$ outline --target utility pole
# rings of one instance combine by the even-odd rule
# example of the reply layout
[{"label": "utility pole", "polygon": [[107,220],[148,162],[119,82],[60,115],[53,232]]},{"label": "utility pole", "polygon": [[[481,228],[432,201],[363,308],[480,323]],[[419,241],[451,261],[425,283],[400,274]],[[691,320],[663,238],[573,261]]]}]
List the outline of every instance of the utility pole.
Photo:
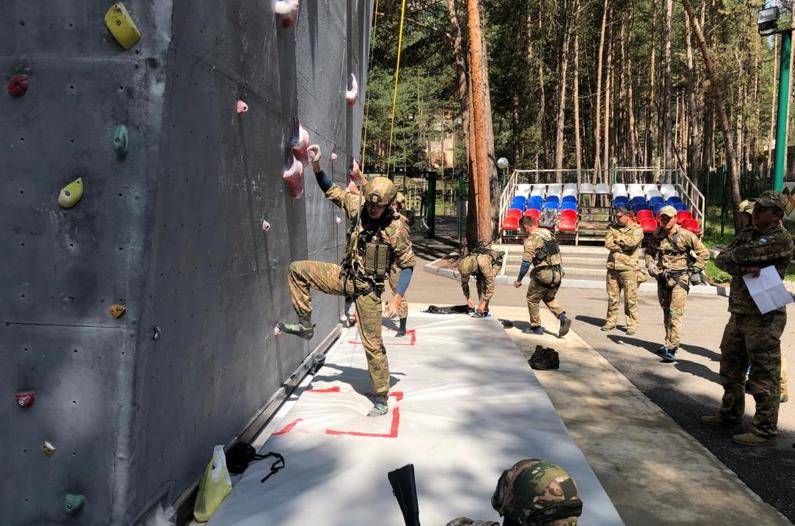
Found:
[{"label": "utility pole", "polygon": [[489,244],[492,240],[492,226],[490,193],[489,162],[485,130],[486,126],[485,118],[491,118],[490,111],[486,111],[485,96],[488,85],[484,65],[484,54],[479,6],[479,0],[467,0],[469,46],[470,88],[472,106],[470,116],[472,124],[470,136],[470,154],[472,158],[472,168],[470,176],[473,182],[470,187],[474,190],[474,196],[470,195],[470,213],[476,213],[475,232],[468,232],[468,242],[472,245],[478,243]]},{"label": "utility pole", "polygon": [[784,187],[784,178],[786,166],[787,141],[789,106],[790,63],[792,40],[792,28],[781,31],[781,36],[779,78],[775,152],[775,170],[772,182],[772,189],[777,192],[781,192]]}]

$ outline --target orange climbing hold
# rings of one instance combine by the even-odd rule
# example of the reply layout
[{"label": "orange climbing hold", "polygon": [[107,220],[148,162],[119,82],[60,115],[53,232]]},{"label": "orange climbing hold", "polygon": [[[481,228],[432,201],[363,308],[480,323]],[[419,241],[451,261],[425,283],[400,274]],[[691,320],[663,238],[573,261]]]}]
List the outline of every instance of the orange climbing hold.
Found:
[{"label": "orange climbing hold", "polygon": [[10,78],[8,85],[8,93],[12,96],[17,97],[21,97],[27,92],[29,85],[29,77],[24,74],[15,74]]},{"label": "orange climbing hold", "polygon": [[29,408],[34,404],[36,397],[35,391],[21,391],[16,393],[16,400],[19,406],[23,408]]},{"label": "orange climbing hold", "polygon": [[105,22],[107,27],[118,43],[125,49],[129,49],[137,43],[141,37],[140,31],[122,2],[118,2],[109,8],[105,16]]},{"label": "orange climbing hold", "polygon": [[126,311],[126,307],[120,304],[113,304],[108,309],[110,314],[113,318],[118,319],[124,315]]}]

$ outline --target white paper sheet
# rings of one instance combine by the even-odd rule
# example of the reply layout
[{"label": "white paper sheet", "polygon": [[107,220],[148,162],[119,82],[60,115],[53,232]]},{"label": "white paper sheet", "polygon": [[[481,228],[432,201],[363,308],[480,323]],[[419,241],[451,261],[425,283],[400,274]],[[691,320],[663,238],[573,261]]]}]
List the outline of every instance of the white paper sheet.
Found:
[{"label": "white paper sheet", "polygon": [[793,297],[786,289],[776,269],[772,266],[762,268],[759,277],[754,277],[750,274],[743,275],[743,278],[752,298],[762,314],[765,314],[793,302]]}]

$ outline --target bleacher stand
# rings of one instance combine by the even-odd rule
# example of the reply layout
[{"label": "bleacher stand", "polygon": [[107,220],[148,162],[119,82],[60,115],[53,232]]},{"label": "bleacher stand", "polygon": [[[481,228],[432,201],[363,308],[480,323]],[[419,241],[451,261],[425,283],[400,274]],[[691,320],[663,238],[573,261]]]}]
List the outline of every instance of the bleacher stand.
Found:
[{"label": "bleacher stand", "polygon": [[518,184],[517,186],[517,190],[515,195],[520,196],[529,197],[531,194],[532,186],[533,185],[529,184],[524,183],[526,184]]}]

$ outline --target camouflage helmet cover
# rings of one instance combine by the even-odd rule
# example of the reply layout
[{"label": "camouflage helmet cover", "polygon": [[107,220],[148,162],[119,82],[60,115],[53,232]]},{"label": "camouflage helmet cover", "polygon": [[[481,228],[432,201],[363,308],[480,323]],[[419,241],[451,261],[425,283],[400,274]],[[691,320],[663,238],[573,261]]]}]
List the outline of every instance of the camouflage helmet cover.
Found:
[{"label": "camouflage helmet cover", "polygon": [[788,198],[784,194],[772,191],[764,191],[756,200],[755,205],[764,208],[777,208],[785,213],[787,212]]},{"label": "camouflage helmet cover", "polygon": [[582,506],[575,483],[567,472],[560,467],[547,461],[536,459],[525,459],[518,462],[511,468],[502,473],[492,498],[492,505],[501,515],[522,526],[541,525],[570,518],[569,523],[576,524],[575,518],[581,514]]},{"label": "camouflage helmet cover", "polygon": [[363,192],[366,202],[374,205],[387,206],[395,199],[397,193],[397,189],[392,181],[385,177],[375,177],[364,186]]},{"label": "camouflage helmet cover", "polygon": [[402,207],[405,205],[405,195],[401,192],[397,191],[395,199],[395,203]]}]

